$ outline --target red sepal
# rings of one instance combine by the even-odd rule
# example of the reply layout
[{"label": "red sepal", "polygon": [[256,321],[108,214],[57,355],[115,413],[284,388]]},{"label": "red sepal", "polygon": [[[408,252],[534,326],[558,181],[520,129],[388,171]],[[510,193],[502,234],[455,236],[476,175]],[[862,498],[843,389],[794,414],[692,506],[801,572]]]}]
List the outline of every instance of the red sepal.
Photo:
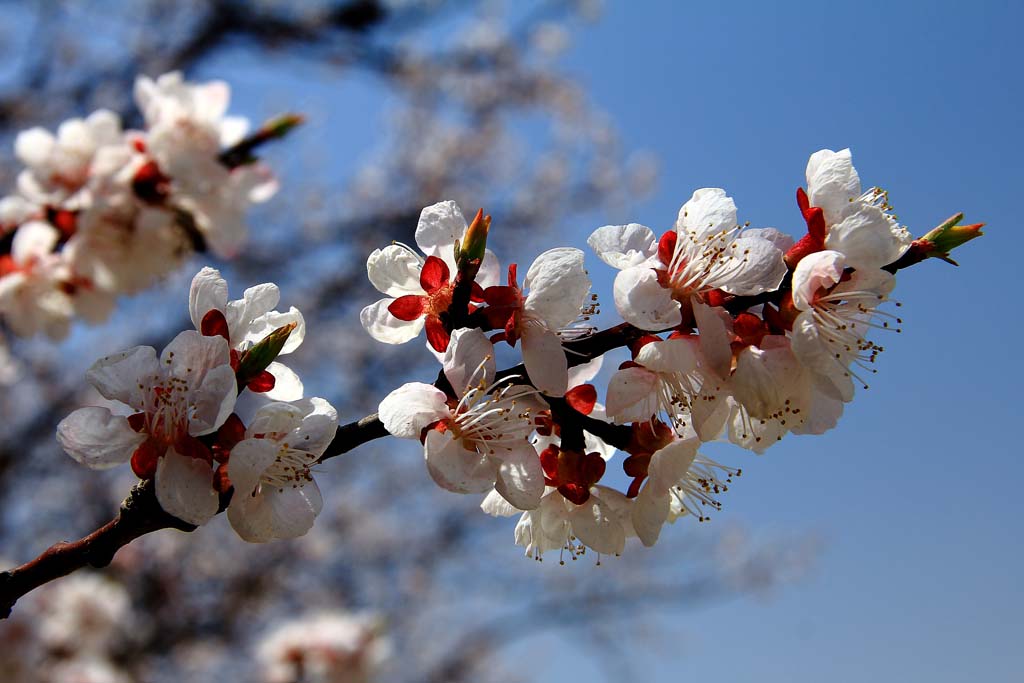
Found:
[{"label": "red sepal", "polygon": [[593,410],[597,400],[597,392],[595,387],[590,384],[582,384],[569,389],[565,395],[565,399],[570,406],[579,412],[585,415],[589,415]]},{"label": "red sepal", "polygon": [[431,347],[437,352],[442,353],[446,351],[450,340],[450,334],[438,317],[434,316],[427,316],[425,324],[425,328],[427,340]]},{"label": "red sepal", "polygon": [[443,286],[449,284],[450,272],[448,265],[441,259],[435,256],[428,256],[421,271],[420,280],[421,287],[429,294],[433,294]]},{"label": "red sepal", "polygon": [[674,255],[678,236],[675,230],[669,230],[664,233],[659,240],[658,247],[658,255],[659,259],[666,267],[670,266]]},{"label": "red sepal", "polygon": [[264,370],[247,382],[246,387],[251,391],[255,393],[264,393],[273,389],[276,384],[276,378],[268,370]]},{"label": "red sepal", "polygon": [[201,334],[205,336],[221,336],[230,343],[229,330],[227,322],[223,312],[217,309],[210,309],[203,317],[201,321],[200,328]]},{"label": "red sepal", "polygon": [[420,295],[404,295],[394,300],[388,307],[388,311],[396,318],[403,321],[410,321],[415,320],[422,315],[425,307],[426,298]]},{"label": "red sepal", "polygon": [[151,479],[155,474],[159,459],[165,452],[165,448],[160,444],[152,439],[148,439],[133,451],[130,462],[133,472],[141,479]]}]

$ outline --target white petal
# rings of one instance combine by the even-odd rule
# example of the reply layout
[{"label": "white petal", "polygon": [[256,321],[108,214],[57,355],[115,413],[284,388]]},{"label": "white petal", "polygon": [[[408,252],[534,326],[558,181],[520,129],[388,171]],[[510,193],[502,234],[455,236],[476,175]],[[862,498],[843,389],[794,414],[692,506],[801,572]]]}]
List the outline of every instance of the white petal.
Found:
[{"label": "white petal", "polygon": [[369,280],[378,291],[390,297],[398,297],[409,294],[425,294],[420,285],[420,275],[423,263],[420,257],[403,245],[392,244],[382,249],[375,249],[367,259],[367,271]]},{"label": "white petal", "polygon": [[166,373],[185,380],[193,387],[200,383],[210,370],[230,364],[230,351],[226,340],[219,336],[205,336],[194,330],[187,330],[180,333],[166,346],[161,355],[160,362]]},{"label": "white petal", "polygon": [[522,512],[513,506],[500,494],[495,490],[491,490],[485,497],[480,506],[482,511],[489,515],[496,517],[510,517]]},{"label": "white petal", "polygon": [[592,233],[588,239],[588,244],[602,261],[615,268],[620,270],[634,266],[646,265],[657,253],[658,239],[648,227],[634,223],[624,225],[610,225],[599,228]]},{"label": "white petal", "polygon": [[193,394],[193,408],[189,420],[189,433],[193,436],[200,436],[217,430],[229,416],[234,408],[237,398],[237,382],[234,370],[228,365],[221,365],[208,372],[199,387]]},{"label": "white petal", "polygon": [[673,486],[677,485],[687,474],[695,459],[700,441],[696,437],[687,439],[677,439],[657,451],[652,455],[649,467],[649,483],[657,489],[666,492]]},{"label": "white petal", "polygon": [[793,433],[800,434],[822,434],[834,428],[842,414],[844,409],[844,403],[840,398],[830,395],[831,392],[815,387],[812,392],[805,408],[802,423],[792,429]]},{"label": "white petal", "polygon": [[827,341],[815,324],[812,311],[805,311],[798,316],[794,323],[791,341],[793,353],[803,366],[827,378],[845,402],[851,401],[854,394],[854,386],[848,369],[841,359],[837,359]]},{"label": "white petal", "polygon": [[795,243],[793,237],[774,228],[769,227],[767,228],[748,228],[743,230],[740,234],[741,237],[748,238],[755,238],[767,240],[785,254]]},{"label": "white petal", "polygon": [[388,307],[395,299],[382,299],[377,302],[366,307],[360,312],[360,320],[365,330],[376,340],[384,343],[395,344],[405,343],[418,336],[422,330],[425,323],[425,317],[420,317],[412,321],[403,321],[396,318],[388,311]]},{"label": "white petal", "polygon": [[202,460],[180,455],[171,447],[159,461],[155,476],[156,494],[158,502],[167,513],[185,522],[196,525],[203,525],[216,514],[219,506],[219,496],[213,488],[213,473],[209,464]]},{"label": "white petal", "polygon": [[277,489],[264,487],[263,494],[270,505],[274,537],[283,539],[300,537],[311,529],[323,506],[323,499],[316,482],[311,480],[296,486]]},{"label": "white petal", "polygon": [[694,317],[698,328],[701,354],[703,359],[718,378],[728,378],[731,369],[732,357],[731,341],[732,337],[732,320],[728,313],[721,307],[711,307],[694,300],[693,305]]},{"label": "white petal", "polygon": [[[491,286],[495,286],[500,284],[502,275],[497,257],[491,249],[486,250],[475,280],[484,289]],[[455,266],[452,262],[448,264],[454,274]]]},{"label": "white petal", "polygon": [[243,299],[229,302],[225,313],[232,342],[244,335],[246,329],[252,321],[275,309],[280,300],[280,292],[278,286],[272,283],[262,283],[246,289],[243,293]]},{"label": "white petal", "polygon": [[304,339],[306,329],[304,319],[300,311],[292,306],[287,312],[270,311],[259,316],[243,327],[244,332],[240,339],[232,334],[232,343],[236,348],[261,341],[272,332],[286,325],[295,323],[296,327],[291,331],[279,355],[289,354],[299,347]]},{"label": "white petal", "polygon": [[545,489],[544,474],[537,451],[524,440],[521,444],[506,451],[498,450],[496,456],[502,460],[495,483],[495,490],[510,504],[519,510],[529,510],[537,508]]},{"label": "white petal", "polygon": [[422,210],[415,233],[415,240],[420,249],[424,254],[438,256],[447,262],[453,258],[454,241],[461,239],[468,226],[459,207],[454,201],[448,200],[427,207]]},{"label": "white petal", "polygon": [[631,512],[631,520],[636,533],[644,545],[648,547],[654,546],[659,537],[661,529],[669,514],[671,503],[671,496],[667,491],[657,490],[649,480],[635,500]]},{"label": "white petal", "polygon": [[576,320],[590,290],[591,282],[584,267],[584,255],[580,249],[564,247],[549,250],[538,256],[531,266],[524,279],[524,289],[529,290],[524,305],[524,310],[533,317],[543,320],[550,329],[557,330]]},{"label": "white petal", "polygon": [[442,433],[432,429],[427,435],[424,445],[424,453],[428,472],[438,485],[448,490],[460,493],[483,493],[495,487],[499,465],[498,461],[475,451],[470,451],[463,447],[461,440],[455,439],[450,432]]},{"label": "white petal", "polygon": [[337,432],[338,419],[337,410],[327,401],[319,396],[295,402],[305,412],[302,421],[289,438],[292,447],[318,456],[322,454],[335,437]]},{"label": "white petal", "polygon": [[233,495],[232,504],[235,498],[251,497],[264,471],[276,461],[279,447],[277,443],[268,439],[256,438],[242,440],[231,451],[227,467],[227,472],[235,491]]},{"label": "white petal", "polygon": [[689,375],[696,370],[699,356],[697,347],[698,341],[696,337],[677,337],[677,338],[653,342],[644,345],[637,354],[635,362],[651,371],[659,373],[680,373]]},{"label": "white petal", "polygon": [[63,449],[76,461],[93,469],[104,469],[125,463],[130,459],[135,449],[145,441],[147,436],[133,430],[124,416],[113,415],[108,408],[94,407],[85,407],[74,411],[59,423],[57,429],[57,439]]},{"label": "white petal", "polygon": [[527,372],[533,385],[544,394],[552,396],[563,396],[568,388],[568,363],[560,338],[553,332],[538,326],[529,326],[524,330],[521,340],[522,355]]},{"label": "white petal", "polygon": [[464,328],[453,331],[442,362],[445,375],[459,397],[464,396],[468,389],[479,384],[490,385],[493,381],[496,370],[493,346],[482,331],[476,328]]},{"label": "white petal", "polygon": [[619,272],[615,279],[613,289],[615,306],[623,320],[641,329],[654,331],[670,328],[681,323],[681,315],[678,303],[672,299],[670,291],[661,286],[653,269],[645,267],[632,267]]},{"label": "white petal", "polygon": [[813,154],[809,159],[806,170],[807,190],[810,206],[823,208],[826,221],[830,225],[840,220],[850,205],[850,201],[861,194],[860,180],[852,164],[852,156],[849,148],[837,152],[825,149]]},{"label": "white petal", "polygon": [[419,439],[423,429],[433,423],[450,416],[446,395],[434,386],[422,383],[407,383],[390,393],[380,404],[378,410],[379,418],[389,433],[399,438]]},{"label": "white petal", "polygon": [[[733,397],[744,406],[752,417],[764,419],[783,411],[787,400],[791,400],[799,391],[798,385],[807,379],[801,372],[801,366],[790,348],[787,337],[770,335],[765,337],[760,348],[749,346],[738,354],[737,363],[731,382]],[[782,341],[769,349],[771,339]]]},{"label": "white petal", "polygon": [[26,265],[34,259],[45,257],[53,251],[59,238],[59,232],[52,226],[37,220],[33,220],[23,224],[15,231],[10,248],[10,255],[15,263]]},{"label": "white petal", "polygon": [[569,511],[568,518],[574,534],[584,545],[601,554],[614,555],[621,554],[625,543],[625,532],[621,523],[613,511],[595,495],[591,494],[590,498],[582,505],[577,506],[573,505]]},{"label": "white petal", "polygon": [[742,263],[742,269],[737,273],[730,275],[728,279],[715,283],[724,291],[738,295],[753,295],[777,289],[788,271],[784,258],[783,252],[766,239],[741,237],[734,240],[728,250],[735,262]]},{"label": "white petal", "polygon": [[658,411],[654,393],[658,386],[659,380],[656,374],[640,367],[628,367],[616,372],[609,381],[606,405],[608,416],[617,424],[648,420]]},{"label": "white petal", "polygon": [[15,154],[26,166],[37,167],[46,165],[56,144],[56,140],[50,132],[40,127],[33,127],[18,134],[15,141]]},{"label": "white petal", "polygon": [[143,390],[139,388],[139,383],[147,387],[152,386],[154,378],[158,378],[161,373],[155,349],[147,346],[138,346],[123,352],[102,358],[95,362],[86,373],[86,378],[105,398],[122,402],[137,410],[142,410]]},{"label": "white petal", "polygon": [[267,496],[262,494],[242,496],[236,491],[227,509],[227,516],[232,527],[242,540],[253,543],[262,543],[274,539],[274,528],[272,508]]},{"label": "white petal", "polygon": [[598,356],[593,359],[585,363],[569,368],[569,379],[568,384],[570,388],[589,382],[595,378],[601,370],[603,363],[604,356]]},{"label": "white petal", "polygon": [[831,226],[825,240],[825,247],[842,253],[846,256],[847,265],[856,269],[878,269],[897,260],[909,246],[912,239],[906,231],[895,229],[881,209],[875,206],[863,206],[837,224]]},{"label": "white petal", "polygon": [[801,259],[794,271],[792,282],[792,292],[793,302],[797,309],[804,310],[809,309],[820,289],[829,289],[840,281],[845,265],[845,257],[837,251],[825,250],[807,255]]},{"label": "white petal", "polygon": [[266,398],[276,401],[297,401],[303,397],[304,387],[302,381],[295,372],[285,365],[275,361],[269,364],[267,370],[275,377],[275,385],[273,389],[264,393]]},{"label": "white petal", "polygon": [[192,321],[196,329],[200,330],[203,317],[211,310],[218,310],[224,313],[228,298],[228,289],[227,284],[218,270],[210,267],[204,267],[195,275],[190,286],[189,303],[189,310]]},{"label": "white petal", "polygon": [[690,199],[680,209],[675,226],[679,235],[688,234],[690,239],[699,241],[703,236],[733,229],[737,224],[737,210],[732,198],[727,196],[725,190],[718,188],[703,188],[695,191]]}]

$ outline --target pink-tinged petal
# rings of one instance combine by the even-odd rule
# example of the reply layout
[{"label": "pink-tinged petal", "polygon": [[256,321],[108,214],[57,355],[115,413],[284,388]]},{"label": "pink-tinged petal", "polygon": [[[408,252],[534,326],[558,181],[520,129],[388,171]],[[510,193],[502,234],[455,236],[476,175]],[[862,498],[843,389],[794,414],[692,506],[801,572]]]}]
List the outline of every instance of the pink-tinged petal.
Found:
[{"label": "pink-tinged petal", "polygon": [[837,251],[826,250],[807,255],[801,259],[794,271],[792,282],[792,296],[795,307],[800,310],[806,310],[812,306],[819,291],[823,289],[829,289],[840,281],[845,265],[845,256]]},{"label": "pink-tinged petal", "polygon": [[847,363],[842,359],[836,358],[831,347],[815,323],[812,311],[805,311],[799,315],[794,323],[791,340],[792,350],[801,365],[827,378],[844,402],[852,401],[854,394],[854,387]]},{"label": "pink-tinged petal", "polygon": [[57,439],[61,446],[74,460],[93,469],[105,469],[127,462],[136,448],[146,440],[147,435],[133,430],[124,416],[114,415],[108,409],[99,407],[86,407],[74,411],[59,423],[57,429]]},{"label": "pink-tinged petal", "polygon": [[728,313],[720,307],[711,307],[694,300],[693,305],[694,315],[698,330],[701,354],[708,367],[720,378],[727,378],[731,370],[732,356],[731,342],[732,338],[732,320]]},{"label": "pink-tinged petal", "polygon": [[659,381],[657,375],[641,367],[628,367],[616,372],[609,381],[606,408],[609,418],[618,425],[648,420],[658,411],[655,394]]},{"label": "pink-tinged petal", "polygon": [[235,489],[232,501],[233,506],[236,498],[240,501],[255,494],[260,479],[265,470],[276,461],[279,445],[269,439],[251,438],[239,442],[231,451],[227,466],[228,475]]},{"label": "pink-tinged petal", "polygon": [[635,266],[647,265],[657,253],[658,239],[648,227],[634,223],[624,225],[612,225],[600,227],[592,233],[588,239],[588,244],[600,259],[610,266],[620,270]]},{"label": "pink-tinged petal", "polygon": [[315,481],[310,480],[293,487],[286,487],[278,489],[264,487],[263,493],[271,508],[274,537],[284,539],[301,537],[310,530],[323,507],[322,495]]},{"label": "pink-tinged petal", "polygon": [[493,382],[496,370],[493,346],[482,331],[475,328],[454,330],[442,363],[445,375],[458,397],[464,396],[469,388],[480,384],[489,385]]},{"label": "pink-tinged petal", "polygon": [[737,226],[737,211],[734,201],[721,188],[703,188],[695,191],[690,199],[680,209],[675,225],[677,233],[688,235],[690,239],[699,240],[704,236],[730,230]]},{"label": "pink-tinged petal", "polygon": [[210,267],[204,267],[196,274],[191,283],[189,297],[189,311],[192,322],[197,330],[201,329],[202,322],[207,313],[212,310],[225,312],[228,299],[228,288],[226,282],[218,270]]},{"label": "pink-tinged petal", "polygon": [[237,489],[227,509],[227,517],[233,529],[243,540],[253,543],[263,543],[274,539],[274,527],[272,507],[267,496],[261,494],[240,496]]},{"label": "pink-tinged petal", "polygon": [[[429,294],[433,294],[443,286],[449,284],[451,273],[449,266],[441,259],[435,256],[428,256],[420,273],[420,285],[423,290]],[[399,301],[409,297],[399,297]]]},{"label": "pink-tinged petal", "polygon": [[275,379],[275,384],[272,389],[264,393],[265,398],[275,401],[297,401],[303,397],[304,385],[296,373],[287,366],[275,361],[268,366],[267,370]]},{"label": "pink-tinged petal", "polygon": [[567,508],[568,503],[561,495],[553,490],[542,497],[541,503],[536,511],[540,519],[540,531],[546,536],[558,539],[556,547],[562,545],[566,540],[569,510]]},{"label": "pink-tinged petal", "polygon": [[415,233],[415,240],[421,251],[427,255],[437,256],[447,261],[453,258],[454,242],[461,239],[468,226],[460,209],[454,201],[448,200],[427,207],[422,210]]},{"label": "pink-tinged petal", "polygon": [[692,425],[696,434],[701,441],[706,442],[717,440],[723,436],[731,411],[726,392],[709,381],[702,389],[696,400],[692,404],[690,414]]},{"label": "pink-tinged petal", "polygon": [[338,422],[337,410],[324,398],[312,397],[295,402],[303,411],[304,416],[301,423],[289,438],[292,447],[318,456],[321,455],[336,435]]},{"label": "pink-tinged petal", "polygon": [[262,283],[244,290],[242,299],[228,302],[225,309],[225,315],[229,326],[232,343],[237,344],[238,340],[242,339],[251,322],[274,309],[280,301],[280,291],[276,284],[270,283]]},{"label": "pink-tinged petal", "polygon": [[622,523],[612,509],[597,496],[592,494],[583,505],[570,505],[568,519],[574,534],[584,545],[601,554],[618,555],[623,551],[625,542],[625,532]]},{"label": "pink-tinged petal", "polygon": [[668,517],[671,505],[671,497],[667,490],[656,489],[649,480],[635,500],[631,510],[631,519],[635,532],[645,546],[650,547],[655,545],[660,535],[661,529]]},{"label": "pink-tinged petal", "polygon": [[858,210],[830,228],[825,241],[826,248],[841,252],[846,256],[848,266],[858,269],[878,269],[897,260],[910,246],[912,238],[905,229],[895,227],[880,208],[873,206],[861,206]]},{"label": "pink-tinged petal", "polygon": [[833,294],[841,294],[847,292],[873,292],[879,296],[878,303],[882,302],[891,293],[895,286],[895,276],[887,271],[870,269],[861,269],[853,272],[849,280],[842,282],[833,290]]},{"label": "pink-tinged petal", "polygon": [[735,261],[742,263],[742,269],[736,274],[723,281],[714,283],[724,291],[732,294],[748,296],[776,290],[788,272],[788,268],[784,261],[784,253],[766,239],[741,237],[734,240],[729,250]]},{"label": "pink-tinged petal", "polygon": [[198,526],[204,524],[216,514],[219,506],[219,497],[213,486],[213,473],[209,464],[202,460],[181,455],[172,448],[161,458],[156,470],[155,481],[157,499],[164,511],[181,520]]},{"label": "pink-tinged petal", "polygon": [[199,436],[216,431],[233,411],[237,397],[237,383],[234,371],[229,365],[221,365],[208,372],[199,386],[193,393],[193,409],[189,419],[189,433],[193,436]]},{"label": "pink-tinged petal", "polygon": [[682,320],[678,302],[673,300],[670,292],[659,284],[657,274],[653,269],[644,267],[633,267],[621,271],[614,280],[613,293],[616,308],[623,320],[641,329],[654,331],[666,329],[679,325]]},{"label": "pink-tinged petal", "polygon": [[388,307],[395,299],[382,299],[377,302],[366,307],[360,312],[360,321],[366,331],[376,340],[384,343],[395,344],[405,343],[417,337],[424,328],[424,318],[418,318],[412,321],[402,321],[390,314]]},{"label": "pink-tinged petal", "polygon": [[423,316],[426,304],[426,300],[424,296],[420,295],[404,295],[390,302],[387,310],[393,316],[399,320],[406,322],[415,320]]},{"label": "pink-tinged petal", "polygon": [[160,375],[160,365],[157,359],[155,349],[147,346],[138,346],[123,352],[104,357],[95,362],[86,373],[86,378],[105,398],[122,402],[137,410],[143,410],[143,390],[139,389],[139,383],[147,386],[151,385],[153,378]]},{"label": "pink-tinged petal", "polygon": [[464,448],[460,440],[454,438],[450,432],[441,432],[430,430],[424,443],[424,453],[428,472],[436,483],[444,489],[460,493],[483,493],[494,487],[498,474],[499,462],[495,459]]},{"label": "pink-tinged petal", "polygon": [[849,148],[837,152],[825,149],[812,154],[808,162],[806,170],[807,190],[810,206],[823,209],[827,223],[832,224],[838,222],[848,210],[851,200],[861,195],[861,187],[859,177],[852,163],[852,156]]},{"label": "pink-tinged petal", "polygon": [[279,355],[289,354],[299,347],[304,339],[306,330],[303,316],[297,308],[292,307],[286,312],[271,311],[256,318],[246,327],[244,336],[240,339],[232,338],[233,344],[236,348],[247,343],[257,343],[275,330],[292,323],[296,325],[289,335]]},{"label": "pink-tinged petal", "polygon": [[694,337],[677,337],[677,338],[653,342],[643,346],[637,354],[635,361],[640,365],[649,370],[660,373],[673,373],[692,374],[697,368],[699,356],[698,349],[698,340]]},{"label": "pink-tinged petal", "polygon": [[422,383],[407,383],[392,392],[380,402],[378,415],[386,430],[395,437],[402,438],[419,439],[423,429],[435,422],[447,418],[451,415],[444,392],[431,385]]},{"label": "pink-tinged petal", "polygon": [[763,453],[770,447],[779,441],[788,432],[788,426],[784,425],[778,420],[762,420],[751,417],[741,405],[730,398],[729,437],[731,442],[741,447],[759,454]]},{"label": "pink-tinged petal", "polygon": [[563,396],[568,389],[568,362],[558,334],[538,326],[528,326],[524,331],[521,341],[522,356],[530,379],[534,386],[544,394],[551,396]]},{"label": "pink-tinged petal", "polygon": [[544,475],[537,452],[529,442],[525,441],[506,451],[498,450],[496,454],[502,461],[498,471],[497,479],[494,483],[495,489],[508,503],[518,510],[531,510],[538,507],[545,488]]},{"label": "pink-tinged petal", "polygon": [[378,291],[390,297],[397,297],[408,294],[424,294],[419,283],[422,259],[405,246],[395,244],[372,251],[367,261],[367,271],[369,280]]},{"label": "pink-tinged petal", "polygon": [[548,250],[537,257],[525,276],[524,287],[528,292],[523,309],[532,317],[542,320],[549,329],[558,330],[577,319],[590,291],[591,283],[584,266],[584,255],[580,249],[564,247]]},{"label": "pink-tinged petal", "polygon": [[510,517],[522,512],[513,506],[500,494],[495,490],[491,490],[485,497],[480,506],[482,511],[491,516],[498,517]]}]

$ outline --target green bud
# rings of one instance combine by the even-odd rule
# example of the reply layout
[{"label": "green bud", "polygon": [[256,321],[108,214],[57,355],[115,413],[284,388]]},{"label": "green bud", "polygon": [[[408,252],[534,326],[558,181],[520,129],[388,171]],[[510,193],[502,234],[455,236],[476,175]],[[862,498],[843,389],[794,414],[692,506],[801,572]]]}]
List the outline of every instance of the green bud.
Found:
[{"label": "green bud", "polygon": [[954,265],[959,265],[948,256],[956,248],[982,235],[981,229],[985,224],[958,225],[964,218],[963,213],[958,213],[947,220],[914,242],[914,247],[919,249],[924,258],[938,258]]},{"label": "green bud", "polygon": [[298,323],[292,322],[275,330],[243,353],[239,360],[236,377],[241,388],[262,372],[277,358],[291,333],[296,327]]}]

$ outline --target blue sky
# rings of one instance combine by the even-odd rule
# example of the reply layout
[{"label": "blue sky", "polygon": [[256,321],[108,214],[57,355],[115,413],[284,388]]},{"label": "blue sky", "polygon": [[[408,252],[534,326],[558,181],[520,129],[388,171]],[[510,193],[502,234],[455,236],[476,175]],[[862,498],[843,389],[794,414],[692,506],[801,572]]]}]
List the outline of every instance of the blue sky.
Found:
[{"label": "blue sky", "polygon": [[[1024,632],[1024,509],[1017,486],[1023,475],[1019,390],[1023,377],[1016,354],[1022,327],[1015,303],[1018,267],[1014,262],[1020,221],[1015,212],[1024,185],[1021,56],[1018,44],[1024,4],[993,2],[783,2],[608,2],[602,21],[577,35],[568,63],[597,105],[607,110],[629,146],[656,152],[662,169],[658,191],[630,217],[659,231],[669,226],[680,206],[698,186],[724,186],[739,205],[741,219],[794,232],[802,230],[794,198],[808,155],[818,149],[851,147],[864,184],[886,187],[902,221],[919,235],[958,210],[988,225],[985,236],[959,251],[960,269],[933,260],[900,274],[895,296],[903,302],[904,333],[888,336],[872,388],[858,395],[836,430],[822,437],[790,437],[759,458],[732,448],[715,453],[746,471],[717,520],[746,525],[755,536],[803,530],[820,534],[826,543],[812,577],[764,601],[747,601],[671,616],[678,633],[647,662],[650,679],[783,682],[1020,680],[1024,659],[1019,644]],[[595,289],[609,295],[612,272],[594,259]],[[582,665],[569,650],[558,656],[567,668]],[[577,241],[596,226],[579,224]]]}]

